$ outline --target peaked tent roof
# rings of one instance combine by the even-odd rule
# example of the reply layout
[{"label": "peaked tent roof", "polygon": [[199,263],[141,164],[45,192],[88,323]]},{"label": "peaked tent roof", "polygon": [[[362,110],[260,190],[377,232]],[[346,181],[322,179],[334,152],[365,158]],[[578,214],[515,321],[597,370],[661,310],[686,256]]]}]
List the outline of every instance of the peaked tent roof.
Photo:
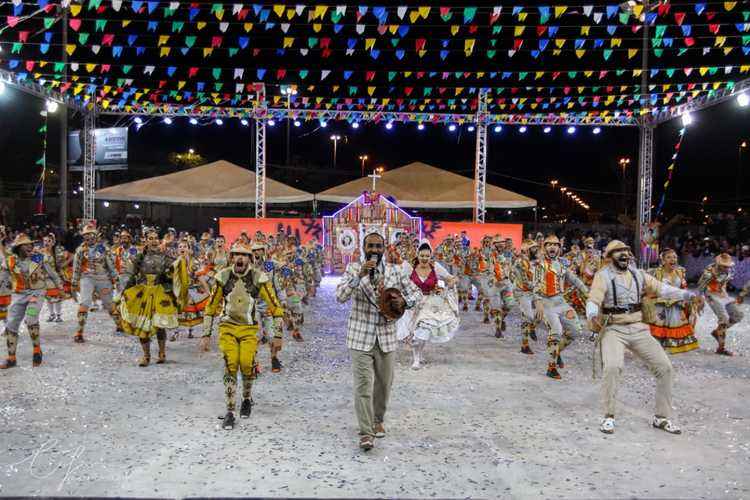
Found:
[{"label": "peaked tent roof", "polygon": [[[376,191],[393,196],[400,207],[429,208],[472,208],[474,204],[474,180],[466,177],[419,162],[415,162],[386,172],[377,180]],[[519,208],[536,206],[536,200],[493,185],[486,184],[486,208]],[[320,193],[316,196],[319,201],[348,202],[357,197],[364,191],[370,191],[372,183],[371,178],[365,177],[336,186]]]},{"label": "peaked tent roof", "polygon": [[[255,203],[256,176],[254,172],[223,160],[214,162],[171,174],[140,180],[96,190],[96,198],[115,201],[137,201],[188,204],[210,204]],[[266,202],[270,204],[305,202],[313,199],[313,195],[271,179],[266,178]]]}]

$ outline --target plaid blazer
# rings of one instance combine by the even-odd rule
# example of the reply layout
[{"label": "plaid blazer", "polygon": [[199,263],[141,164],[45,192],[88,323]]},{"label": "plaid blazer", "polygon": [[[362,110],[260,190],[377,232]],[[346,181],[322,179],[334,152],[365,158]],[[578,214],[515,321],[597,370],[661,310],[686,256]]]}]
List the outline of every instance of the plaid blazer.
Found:
[{"label": "plaid blazer", "polygon": [[[337,287],[336,298],[341,303],[347,302],[353,297],[353,303],[347,326],[347,348],[362,351],[371,351],[375,345],[376,339],[383,352],[387,353],[397,350],[396,322],[387,320],[379,311],[379,292],[373,289],[369,276],[359,277],[361,266],[359,262],[348,264],[345,274]],[[384,288],[395,288],[401,291],[406,302],[407,308],[413,307],[419,299],[421,295],[419,288],[415,285],[402,267],[397,265],[380,263],[376,271],[382,279]]]}]

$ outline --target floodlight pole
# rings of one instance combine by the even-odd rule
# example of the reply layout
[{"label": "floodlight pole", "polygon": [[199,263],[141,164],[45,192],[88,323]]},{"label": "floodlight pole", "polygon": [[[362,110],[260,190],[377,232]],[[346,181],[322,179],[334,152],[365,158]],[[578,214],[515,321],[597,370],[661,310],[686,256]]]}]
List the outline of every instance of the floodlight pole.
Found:
[{"label": "floodlight pole", "polygon": [[[633,251],[642,267],[648,264],[643,262],[641,248],[643,231],[651,223],[651,209],[652,201],[654,134],[654,128],[645,115],[640,119],[639,130],[639,145],[637,215]],[[649,0],[644,0],[643,21],[642,68],[640,93],[641,97],[641,107],[647,109],[649,104],[647,95],[648,91],[648,76],[650,29],[648,21],[649,5]]]},{"label": "floodlight pole", "polygon": [[487,89],[483,88],[479,90],[477,105],[476,126],[476,145],[475,168],[475,177],[474,188],[475,192],[474,201],[474,223],[485,223],[486,207],[485,201],[486,187],[487,147],[487,126],[486,122],[487,114]]},{"label": "floodlight pole", "polygon": [[255,218],[266,218],[266,127],[265,112],[267,104],[266,102],[265,87],[263,83],[257,83],[256,87],[258,107],[261,112],[254,113],[255,127],[255,172],[256,176],[255,205]]},{"label": "floodlight pole", "polygon": [[83,215],[84,223],[89,223],[95,219],[95,169],[96,147],[95,140],[96,118],[96,97],[92,95],[91,104],[91,109],[87,111],[84,117],[84,126],[82,131],[84,138],[83,190]]}]

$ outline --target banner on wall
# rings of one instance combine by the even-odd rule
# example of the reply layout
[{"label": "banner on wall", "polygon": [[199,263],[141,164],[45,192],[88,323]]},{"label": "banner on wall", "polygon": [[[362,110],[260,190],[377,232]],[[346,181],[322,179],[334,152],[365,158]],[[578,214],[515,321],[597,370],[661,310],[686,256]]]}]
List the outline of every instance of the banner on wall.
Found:
[{"label": "banner on wall", "polygon": [[493,236],[497,234],[504,238],[512,238],[513,242],[515,248],[519,249],[523,238],[523,224],[488,223],[482,224],[478,223],[466,222],[425,221],[423,224],[423,237],[429,240],[433,247],[441,242],[449,235],[457,235],[461,236],[464,231],[469,239],[472,246],[478,246],[481,242],[482,237],[488,234]]},{"label": "banner on wall", "polygon": [[[259,230],[266,234],[275,234],[281,232],[298,237],[303,244],[312,240],[321,243],[323,231],[321,219],[305,218],[280,218],[266,219],[244,218],[221,218],[219,224],[220,234],[224,235],[230,243],[238,238],[242,232],[246,232],[250,238]],[[498,234],[505,238],[511,237],[515,247],[519,249],[523,236],[523,224],[505,224],[461,222],[423,221],[423,237],[429,240],[433,246],[440,243],[446,236],[465,233],[473,245],[478,245],[485,234],[493,235]],[[337,238],[336,244],[340,246],[341,240]],[[395,233],[390,236],[397,237]]]},{"label": "banner on wall", "polygon": [[219,225],[219,230],[229,243],[235,241],[244,231],[251,239],[257,230],[267,234],[277,234],[281,232],[287,235],[294,235],[302,244],[314,241],[322,244],[322,223],[320,218],[271,218],[262,219],[250,218],[220,218]]}]

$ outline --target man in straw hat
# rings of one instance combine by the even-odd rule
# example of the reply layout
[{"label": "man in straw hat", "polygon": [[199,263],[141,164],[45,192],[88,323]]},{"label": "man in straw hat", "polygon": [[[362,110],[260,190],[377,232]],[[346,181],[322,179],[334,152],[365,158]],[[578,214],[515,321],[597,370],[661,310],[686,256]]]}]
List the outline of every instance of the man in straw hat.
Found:
[{"label": "man in straw hat", "polygon": [[742,292],[736,301],[729,296],[726,289],[727,285],[733,278],[734,261],[728,253],[722,253],[716,256],[715,261],[705,269],[698,282],[698,290],[702,292],[708,304],[717,317],[718,325],[710,334],[718,341],[717,354],[731,356],[732,352],[726,349],[725,342],[728,329],[743,320],[743,314],[739,309],[737,303],[745,300]]},{"label": "man in straw hat", "polygon": [[386,247],[384,237],[378,232],[369,232],[362,242],[364,257],[363,262],[350,262],[335,292],[338,303],[353,302],[347,325],[347,346],[350,351],[354,376],[354,401],[360,436],[359,447],[366,452],[374,447],[374,438],[385,438],[384,421],[393,380],[394,356],[398,343],[396,332],[396,321],[387,317],[379,306],[383,290],[396,289],[402,293],[398,306],[413,307],[421,297],[421,291],[409,278],[403,267],[385,262],[383,256]]},{"label": "man in straw hat", "polygon": [[[249,418],[252,410],[251,394],[254,364],[258,341],[258,310],[261,302],[265,303],[266,312],[276,318],[282,318],[284,313],[281,304],[276,296],[267,274],[252,266],[252,251],[250,245],[237,241],[230,249],[231,265],[217,273],[204,314],[204,334],[200,344],[201,350],[208,351],[214,324],[218,322],[219,345],[224,361],[224,382],[227,413],[223,419],[223,428],[227,430],[233,429],[235,424],[236,392],[238,369],[242,374],[243,381],[242,402],[240,412],[240,418]],[[275,331],[274,338],[280,348],[281,332]],[[274,327],[279,326],[279,322],[275,321],[269,324]]]},{"label": "man in straw hat", "polygon": [[621,241],[613,240],[605,247],[604,258],[610,260],[594,277],[586,305],[586,314],[591,324],[592,331],[599,335],[597,345],[600,349],[603,374],[601,392],[604,414],[600,428],[603,433],[613,433],[615,424],[615,408],[617,387],[624,363],[624,348],[628,349],[643,360],[656,378],[656,412],[652,421],[653,427],[675,434],[680,434],[682,430],[671,420],[673,372],[671,363],[658,341],[650,333],[650,329],[642,320],[642,298],[647,294],[659,297],[684,300],[694,300],[698,308],[702,307],[702,297],[658,281],[654,277],[631,265],[631,249]]},{"label": "man in straw hat", "polygon": [[12,286],[11,303],[7,315],[5,332],[8,355],[4,363],[0,365],[0,369],[15,367],[17,363],[16,356],[19,329],[23,320],[26,324],[33,347],[33,366],[39,366],[42,362],[42,353],[40,343],[39,315],[42,307],[42,301],[46,293],[47,281],[51,280],[58,288],[62,288],[62,282],[58,275],[42,254],[33,254],[33,243],[26,234],[21,233],[15,238],[8,253],[4,245],[5,235],[4,228],[0,228],[0,251],[5,261],[5,267],[10,275]]},{"label": "man in straw hat", "polygon": [[[514,303],[513,286],[510,280],[510,269],[512,262],[512,255],[506,254],[507,242],[498,234],[492,238],[492,249],[488,261],[489,274],[487,284],[489,314],[495,323],[495,338],[502,338],[506,327],[506,317]],[[512,239],[510,244],[512,250]]]},{"label": "man in straw hat", "polygon": [[561,379],[558,368],[564,368],[564,364],[560,354],[572,341],[575,335],[580,334],[581,330],[579,319],[575,311],[565,298],[565,283],[569,283],[585,296],[588,292],[588,288],[580,280],[559,258],[561,251],[561,244],[556,235],[549,235],[543,241],[543,255],[538,261],[535,271],[534,289],[535,301],[535,320],[539,323],[545,322],[548,330],[547,348],[549,356],[548,368],[546,375],[551,378]]},{"label": "man in straw hat", "polygon": [[[272,373],[280,373],[283,367],[277,355],[282,350],[283,329],[283,317],[274,317],[264,301],[258,305],[258,310],[260,314],[260,327],[262,332],[261,343],[267,343],[269,334],[271,336],[270,347]],[[285,307],[285,297],[282,285],[280,279],[280,272],[278,264],[266,257],[266,245],[261,241],[257,240],[252,243],[251,248],[253,256],[253,265],[257,272],[261,273],[265,273],[269,281],[277,298],[283,307]]]},{"label": "man in straw hat", "polygon": [[522,340],[521,353],[532,355],[533,353],[529,346],[529,337],[536,341],[536,334],[535,330],[536,324],[533,305],[534,269],[538,246],[534,240],[528,239],[522,242],[520,254],[513,262],[511,270],[511,278],[513,283],[515,296],[518,303],[522,318]]},{"label": "man in straw hat", "polygon": [[117,274],[112,260],[110,251],[103,242],[98,242],[97,228],[91,224],[87,224],[81,231],[84,241],[76,250],[73,260],[72,288],[79,291],[78,329],[73,340],[78,343],[84,342],[84,331],[89,310],[92,305],[95,291],[101,299],[103,307],[110,315],[119,331],[119,318],[114,308],[113,300],[113,287],[117,279]]}]

